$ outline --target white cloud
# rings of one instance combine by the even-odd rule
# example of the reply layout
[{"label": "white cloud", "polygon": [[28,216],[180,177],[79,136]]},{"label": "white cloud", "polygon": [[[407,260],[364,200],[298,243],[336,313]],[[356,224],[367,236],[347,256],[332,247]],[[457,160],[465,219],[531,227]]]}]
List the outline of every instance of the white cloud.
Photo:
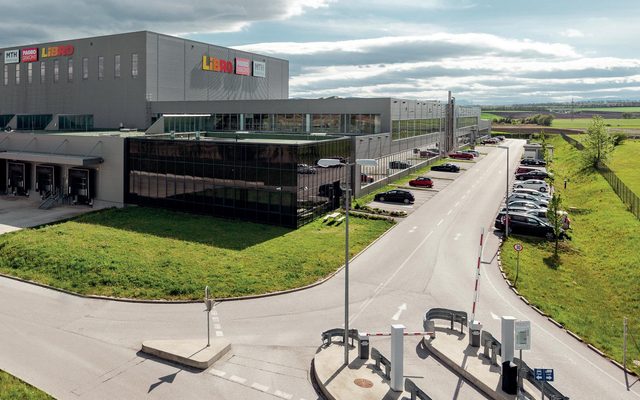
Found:
[{"label": "white cloud", "polygon": [[581,31],[577,29],[569,28],[560,32],[560,35],[565,37],[572,38],[581,38],[585,36],[585,34]]}]

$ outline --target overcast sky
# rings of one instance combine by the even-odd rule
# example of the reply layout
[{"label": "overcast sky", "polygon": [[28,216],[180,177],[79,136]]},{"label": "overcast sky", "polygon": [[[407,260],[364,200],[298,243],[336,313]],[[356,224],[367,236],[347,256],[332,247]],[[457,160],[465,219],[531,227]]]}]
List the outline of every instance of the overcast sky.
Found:
[{"label": "overcast sky", "polygon": [[447,90],[452,90],[459,101],[478,104],[502,104],[593,99],[640,99],[640,1],[551,0],[383,0],[353,1],[325,0],[195,0],[190,2],[138,0],[65,1],[31,0],[24,2],[1,0],[2,20],[0,27],[0,47],[146,29],[278,57],[290,60],[290,97],[312,98],[332,96],[349,97],[373,97],[390,96],[421,99],[445,99]]}]

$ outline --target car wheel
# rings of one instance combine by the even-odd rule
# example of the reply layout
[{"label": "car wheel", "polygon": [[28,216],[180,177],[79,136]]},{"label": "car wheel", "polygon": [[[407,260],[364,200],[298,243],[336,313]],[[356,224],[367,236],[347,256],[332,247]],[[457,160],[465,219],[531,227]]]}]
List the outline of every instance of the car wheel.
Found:
[{"label": "car wheel", "polygon": [[407,204],[411,203],[410,202],[410,200],[408,199],[404,199],[404,203]]},{"label": "car wheel", "polygon": [[384,202],[385,201],[385,197],[383,196],[382,195],[379,199],[380,202]]},{"label": "car wheel", "polygon": [[550,241],[554,239],[554,234],[551,232],[547,232],[545,236],[547,240],[549,240]]},{"label": "car wheel", "polygon": [[547,191],[545,187],[541,187],[540,186],[539,191],[544,193],[545,192]]}]

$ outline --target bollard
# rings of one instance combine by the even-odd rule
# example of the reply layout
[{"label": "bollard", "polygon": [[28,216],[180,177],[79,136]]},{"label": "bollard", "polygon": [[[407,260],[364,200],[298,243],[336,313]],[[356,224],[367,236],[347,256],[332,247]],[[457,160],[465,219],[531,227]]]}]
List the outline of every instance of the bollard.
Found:
[{"label": "bollard", "polygon": [[403,342],[405,325],[399,324],[395,324],[391,326],[391,372],[390,376],[391,378],[390,382],[391,390],[398,392],[403,392]]},{"label": "bollard", "polygon": [[358,337],[358,341],[359,359],[366,360],[370,359],[369,358],[369,339],[367,335],[363,334],[359,334]]},{"label": "bollard", "polygon": [[480,341],[482,325],[479,321],[472,321],[469,326],[469,345],[473,347],[480,347]]}]

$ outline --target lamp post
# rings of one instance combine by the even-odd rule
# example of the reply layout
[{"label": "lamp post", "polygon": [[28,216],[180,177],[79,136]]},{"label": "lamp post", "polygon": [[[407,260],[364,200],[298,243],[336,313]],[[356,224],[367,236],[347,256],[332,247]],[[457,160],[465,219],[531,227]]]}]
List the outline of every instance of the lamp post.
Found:
[{"label": "lamp post", "polygon": [[349,175],[346,180],[345,213],[345,284],[344,293],[345,297],[344,304],[344,335],[343,339],[344,347],[344,366],[349,364],[348,346],[349,330],[349,211],[351,186],[350,181],[353,176],[353,169],[355,165],[370,166],[378,166],[377,160],[371,159],[358,159],[353,163],[343,164],[337,159],[321,159],[316,163],[322,167],[328,167],[342,165],[346,165],[349,169]]},{"label": "lamp post", "polygon": [[507,153],[506,162],[506,185],[505,204],[506,208],[505,227],[505,238],[508,238],[509,230],[509,207],[508,203],[509,189],[509,146],[499,146],[497,148],[506,149]]}]

